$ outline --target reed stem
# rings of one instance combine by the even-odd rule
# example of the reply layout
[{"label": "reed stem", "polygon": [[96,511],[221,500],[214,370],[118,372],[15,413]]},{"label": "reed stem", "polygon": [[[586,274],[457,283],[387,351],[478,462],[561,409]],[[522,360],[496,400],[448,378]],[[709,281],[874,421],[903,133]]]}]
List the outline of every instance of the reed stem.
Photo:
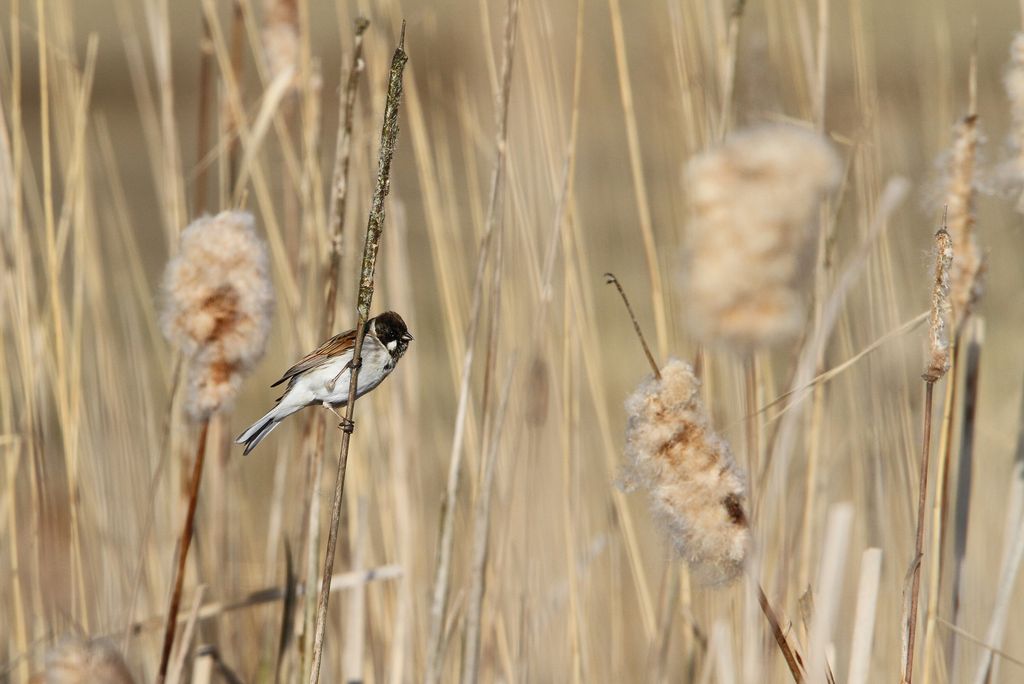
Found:
[{"label": "reed stem", "polygon": [[196,449],[196,455],[189,487],[189,500],[185,520],[180,539],[172,593],[165,624],[165,631],[157,680],[157,684],[163,684],[167,674],[177,623],[177,615],[179,610],[187,559],[194,531],[194,521],[205,456],[207,436],[210,422],[208,417],[202,421]]},{"label": "reed stem", "polygon": [[374,272],[385,216],[384,201],[390,188],[390,169],[398,134],[398,118],[404,68],[408,58],[404,50],[405,24],[403,21],[399,44],[392,57],[379,153],[377,181],[369,215],[357,299],[358,321],[350,373],[356,380],[349,382],[349,395],[345,414],[347,429],[343,429],[327,547],[325,554],[320,593],[317,606],[309,684],[318,684],[326,626],[326,617],[330,596],[330,586],[336,551],[349,448],[353,429],[353,419],[364,334],[368,323],[374,288]]}]

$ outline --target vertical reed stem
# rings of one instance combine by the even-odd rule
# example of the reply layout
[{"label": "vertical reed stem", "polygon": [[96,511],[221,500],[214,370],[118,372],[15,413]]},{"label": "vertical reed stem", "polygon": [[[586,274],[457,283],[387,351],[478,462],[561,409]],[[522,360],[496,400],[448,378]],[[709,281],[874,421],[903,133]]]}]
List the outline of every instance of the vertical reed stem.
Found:
[{"label": "vertical reed stem", "polygon": [[166,620],[162,651],[157,680],[157,684],[162,684],[166,677],[177,624],[177,615],[179,608],[187,559],[193,535],[195,514],[205,457],[207,436],[210,422],[208,417],[202,421],[196,449],[196,456],[190,483],[188,508],[179,543],[177,562],[175,571],[173,588]]},{"label": "vertical reed stem", "polygon": [[917,561],[923,554],[924,532],[930,449],[931,421],[934,381],[926,379],[924,410],[923,443],[921,460],[916,539],[915,543],[914,566],[910,608],[905,629],[907,636],[907,649],[905,671],[901,684],[912,684],[913,667],[919,597],[921,564]]},{"label": "vertical reed stem", "polygon": [[353,418],[364,333],[368,322],[374,287],[374,276],[376,261],[385,215],[384,201],[390,188],[390,169],[398,134],[398,116],[402,90],[402,76],[408,58],[404,50],[405,23],[403,22],[399,43],[392,58],[379,153],[377,181],[369,215],[357,299],[358,321],[350,373],[355,379],[349,383],[349,394],[345,415],[347,428],[343,431],[331,518],[331,524],[325,556],[316,616],[311,670],[309,680],[310,684],[318,684],[326,626],[326,617],[330,594],[330,586],[336,550],[349,448],[353,427]]},{"label": "vertical reed stem", "polygon": [[200,44],[199,87],[197,123],[197,174],[194,187],[193,215],[200,216],[207,210],[207,181],[208,165],[205,158],[209,145],[210,98],[212,87],[212,59],[213,49],[209,23],[204,13],[202,18],[203,34]]}]

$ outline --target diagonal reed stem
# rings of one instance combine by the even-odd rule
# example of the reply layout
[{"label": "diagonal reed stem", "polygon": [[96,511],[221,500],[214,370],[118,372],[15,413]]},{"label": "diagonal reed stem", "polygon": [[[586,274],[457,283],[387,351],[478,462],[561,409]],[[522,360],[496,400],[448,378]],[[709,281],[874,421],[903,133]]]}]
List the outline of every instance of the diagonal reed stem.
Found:
[{"label": "diagonal reed stem", "polygon": [[408,58],[404,50],[405,24],[403,21],[399,43],[392,58],[379,153],[377,181],[369,214],[357,299],[358,321],[350,373],[356,380],[349,382],[349,395],[346,410],[346,428],[342,436],[328,541],[316,614],[310,684],[318,684],[321,664],[326,625],[326,617],[330,596],[330,585],[334,565],[348,457],[364,335],[368,321],[374,288],[374,275],[377,255],[385,217],[384,201],[390,188],[390,169],[398,134],[398,118],[404,68]]},{"label": "diagonal reed stem", "polygon": [[637,336],[641,344],[647,360],[655,377],[660,380],[661,376],[659,368],[652,354],[641,329],[632,307],[621,285],[615,275],[611,273],[605,273],[604,276],[607,284],[613,284],[617,289],[623,301],[629,315]]}]

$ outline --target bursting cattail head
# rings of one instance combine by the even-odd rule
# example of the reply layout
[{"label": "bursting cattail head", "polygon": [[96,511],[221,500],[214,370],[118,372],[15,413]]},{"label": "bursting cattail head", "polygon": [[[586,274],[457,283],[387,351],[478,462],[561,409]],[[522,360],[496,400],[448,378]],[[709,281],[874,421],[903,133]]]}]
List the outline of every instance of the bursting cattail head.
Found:
[{"label": "bursting cattail head", "polygon": [[948,209],[948,230],[951,238],[954,257],[951,272],[950,299],[952,314],[953,330],[959,330],[983,292],[984,260],[977,239],[974,211],[974,198],[975,164],[978,141],[977,116],[971,113],[958,123],[954,132],[955,138],[950,156],[946,189],[946,202]]},{"label": "bursting cattail head", "polygon": [[292,81],[293,86],[297,83],[300,46],[298,9],[297,0],[266,0],[264,4],[264,21],[262,33],[264,55],[271,81],[286,70],[292,69],[294,75]]},{"label": "bursting cattail head", "polygon": [[951,277],[951,269],[954,258],[952,239],[945,228],[940,228],[935,235],[935,257],[929,332],[929,350],[930,356],[928,365],[923,376],[928,382],[935,382],[947,372],[950,366],[949,333],[947,323]]},{"label": "bursting cattail head", "polygon": [[735,462],[727,442],[713,431],[699,396],[700,383],[689,364],[677,359],[671,359],[660,371],[661,378],[649,377],[625,400],[628,418],[625,449],[628,462],[625,477],[627,483],[648,489],[655,515],[665,522],[670,537],[678,552],[689,564],[697,577],[708,584],[726,584],[741,575],[750,544],[749,524],[744,510],[745,486],[743,473]]},{"label": "bursting cattail head", "polygon": [[838,184],[842,167],[830,144],[821,135],[791,126],[773,125],[753,128],[733,135],[721,146],[690,161],[686,177],[693,212],[684,236],[686,269],[684,287],[692,328],[700,338],[720,341],[745,351],[796,336],[804,325],[805,313],[801,288],[806,261],[814,244],[816,213],[823,196]]},{"label": "bursting cattail head", "polygon": [[269,332],[274,300],[265,246],[256,234],[252,215],[242,211],[225,211],[216,216],[197,219],[182,232],[179,254],[168,263],[163,280],[164,303],[162,321],[164,331],[169,340],[178,345],[190,360],[188,409],[193,416],[201,419],[230,404],[240,385],[242,377],[262,356]]},{"label": "bursting cattail head", "polygon": [[134,680],[119,652],[108,642],[101,640],[89,642],[79,639],[68,639],[61,642],[47,653],[45,661],[45,671],[39,681],[44,684],[132,684]]}]

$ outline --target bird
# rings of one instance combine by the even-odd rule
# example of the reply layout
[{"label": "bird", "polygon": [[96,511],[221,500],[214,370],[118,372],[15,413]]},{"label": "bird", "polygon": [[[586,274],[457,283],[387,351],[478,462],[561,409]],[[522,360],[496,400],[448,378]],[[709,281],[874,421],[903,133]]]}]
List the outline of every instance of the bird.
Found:
[{"label": "bird", "polygon": [[[338,408],[346,406],[348,402],[352,362],[357,330],[349,330],[332,337],[291,367],[270,387],[275,387],[287,382],[287,389],[272,409],[248,428],[236,439],[236,443],[245,445],[243,455],[247,455],[288,416],[308,406],[320,405],[334,412],[342,420],[341,429],[351,432],[352,424],[337,412]],[[365,328],[358,375],[356,396],[360,397],[376,388],[392,372],[414,338],[409,332],[406,323],[397,312],[387,311],[369,320]]]}]

